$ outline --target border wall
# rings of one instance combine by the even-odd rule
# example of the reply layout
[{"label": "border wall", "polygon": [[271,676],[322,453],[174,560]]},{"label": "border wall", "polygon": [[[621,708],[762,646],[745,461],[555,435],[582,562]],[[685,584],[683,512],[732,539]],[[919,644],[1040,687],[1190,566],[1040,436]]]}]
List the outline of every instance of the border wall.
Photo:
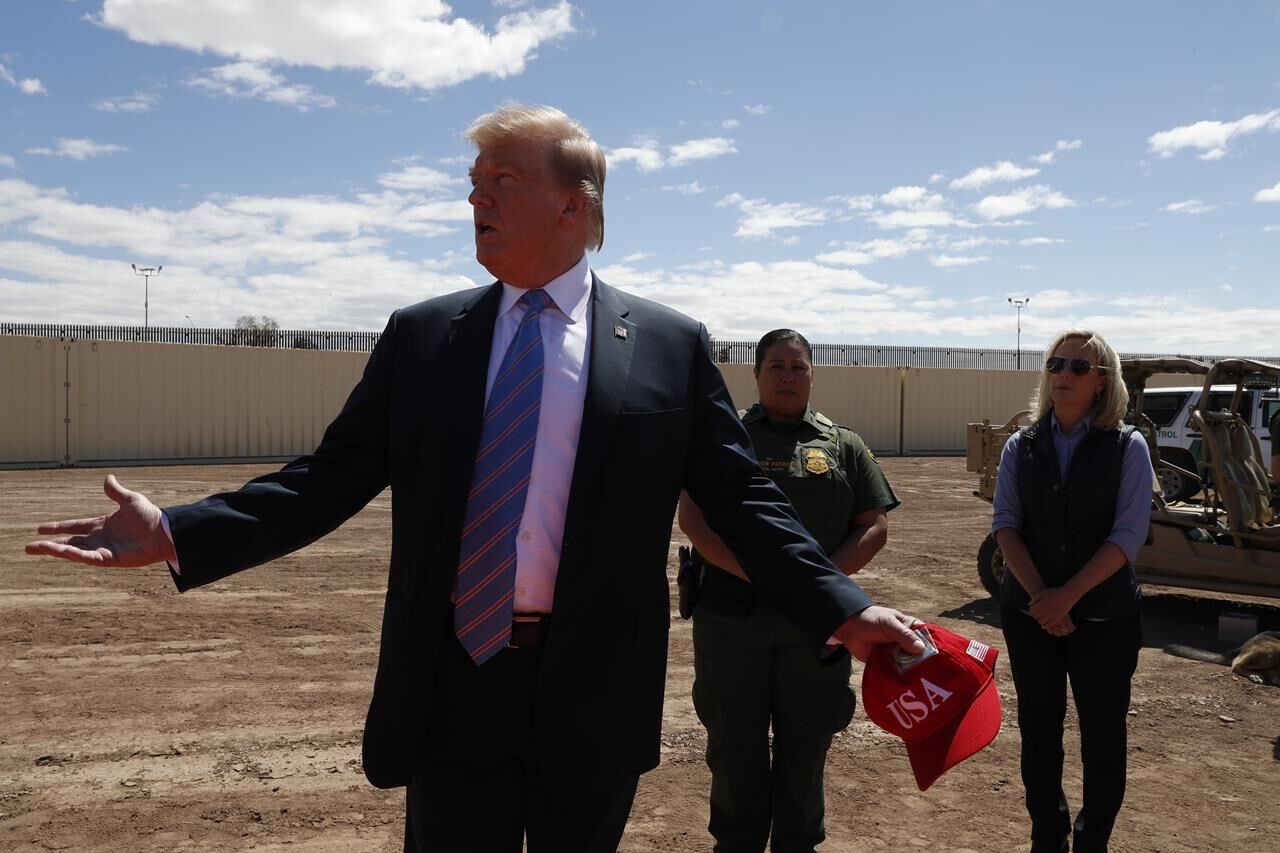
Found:
[{"label": "border wall", "polygon": [[[225,462],[292,458],[313,449],[362,373],[367,353],[297,349],[74,340],[0,335],[0,467],[36,467]],[[1037,374],[1022,370],[817,366],[812,407],[858,432],[875,453],[883,455],[960,454],[965,451],[965,424],[986,419],[1003,422],[1027,404]],[[755,401],[755,385],[750,364],[721,364],[721,368],[737,406],[745,408]]]}]

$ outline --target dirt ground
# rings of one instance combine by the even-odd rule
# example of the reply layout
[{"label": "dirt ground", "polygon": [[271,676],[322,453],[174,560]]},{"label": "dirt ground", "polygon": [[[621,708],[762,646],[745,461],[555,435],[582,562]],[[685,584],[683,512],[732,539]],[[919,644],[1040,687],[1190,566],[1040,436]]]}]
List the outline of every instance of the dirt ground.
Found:
[{"label": "dirt ground", "polygon": [[[162,568],[106,571],[25,557],[21,551],[38,521],[101,512],[101,470],[0,471],[0,851],[160,851],[399,851],[404,793],[371,789],[361,775],[358,743],[372,679],[389,538],[389,494],[384,494],[335,534],[298,554],[186,595],[176,594]],[[1146,638],[1133,693],[1129,792],[1112,851],[1275,851],[1280,845],[1280,690],[1235,679],[1226,668],[1167,656],[1160,648],[1173,640],[1217,650],[1216,625],[1222,610],[1253,612],[1270,628],[1280,627],[1280,606],[1264,601],[1150,587],[1144,606]],[[952,771],[925,794],[916,791],[901,743],[872,726],[861,712],[832,747],[828,768],[828,851],[1010,851],[1026,849],[1027,826],[1018,775],[1018,739],[1007,659],[1001,656],[998,672],[1006,725],[992,746]],[[878,600],[1000,647],[998,615],[976,580],[973,557],[989,521],[989,508],[970,494],[974,484],[959,458],[886,458],[883,465],[904,504],[891,515],[890,544],[859,579]],[[623,851],[708,851],[704,734],[691,706],[691,623],[673,620],[661,767],[643,777],[623,845]],[[163,504],[185,502],[268,469],[264,466],[136,468],[122,471],[123,481]],[[1080,773],[1074,719],[1069,720],[1066,787],[1073,806],[1079,803]]]}]

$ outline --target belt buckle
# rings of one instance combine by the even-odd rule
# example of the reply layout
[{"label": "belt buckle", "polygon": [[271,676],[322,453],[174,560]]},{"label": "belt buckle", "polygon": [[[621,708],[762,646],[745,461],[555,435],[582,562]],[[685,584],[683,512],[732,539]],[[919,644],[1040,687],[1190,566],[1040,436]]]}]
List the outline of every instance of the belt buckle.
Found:
[{"label": "belt buckle", "polygon": [[546,624],[549,617],[547,614],[517,614],[512,620],[512,632],[507,644],[508,648],[520,649],[534,648],[542,644],[545,637]]}]

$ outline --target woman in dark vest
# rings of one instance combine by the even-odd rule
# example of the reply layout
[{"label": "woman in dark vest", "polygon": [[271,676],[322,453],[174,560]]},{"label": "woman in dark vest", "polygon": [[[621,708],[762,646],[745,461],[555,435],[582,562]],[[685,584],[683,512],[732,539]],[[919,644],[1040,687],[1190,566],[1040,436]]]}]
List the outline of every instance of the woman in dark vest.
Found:
[{"label": "woman in dark vest", "polygon": [[[1060,334],[1046,350],[1046,360],[1032,405],[1035,423],[1012,436],[1002,452],[994,504],[993,530],[1007,567],[1001,587],[1002,623],[1018,699],[1022,777],[1031,821],[1032,851],[1067,851],[1071,834],[1076,853],[1104,852],[1124,796],[1130,687],[1142,641],[1139,588],[1132,565],[1148,531],[1154,476],[1147,446],[1139,433],[1121,423],[1128,401],[1115,350],[1093,331],[1073,330]],[[1068,679],[1079,719],[1083,768],[1083,803],[1073,823],[1062,785],[1064,720]]]},{"label": "woman in dark vest", "polygon": [[[709,828],[719,851],[763,851],[770,838],[773,853],[811,852],[824,838],[823,772],[832,736],[849,724],[856,701],[849,684],[852,663],[843,649],[816,649],[803,633],[755,595],[736,558],[707,526],[699,510],[685,495],[680,502],[679,522],[705,563],[703,585],[694,616],[695,708],[708,733],[707,761],[712,773]],[[804,337],[791,329],[769,331],[758,343],[754,364],[759,402],[741,414],[763,471],[790,497],[800,519],[836,565],[849,575],[865,566],[887,541],[887,513],[899,503],[871,453],[857,435],[808,407],[813,378],[811,349]]]}]

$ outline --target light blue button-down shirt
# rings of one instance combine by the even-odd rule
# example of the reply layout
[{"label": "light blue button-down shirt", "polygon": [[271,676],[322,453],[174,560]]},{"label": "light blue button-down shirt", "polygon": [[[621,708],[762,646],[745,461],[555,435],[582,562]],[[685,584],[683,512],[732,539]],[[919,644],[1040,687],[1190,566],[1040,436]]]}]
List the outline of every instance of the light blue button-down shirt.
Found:
[{"label": "light blue button-down shirt", "polygon": [[[1141,434],[1134,430],[1123,453],[1121,476],[1117,497],[1115,518],[1112,528],[1105,541],[1117,544],[1132,565],[1147,537],[1150,519],[1152,491],[1156,482],[1148,448]],[[1003,449],[999,465],[994,501],[993,532],[1006,528],[1022,529],[1023,509],[1017,488],[1022,432],[1011,435]],[[1070,433],[1063,432],[1055,415],[1051,415],[1051,432],[1061,477],[1065,481],[1072,458],[1091,428],[1092,417],[1083,418]]]}]

